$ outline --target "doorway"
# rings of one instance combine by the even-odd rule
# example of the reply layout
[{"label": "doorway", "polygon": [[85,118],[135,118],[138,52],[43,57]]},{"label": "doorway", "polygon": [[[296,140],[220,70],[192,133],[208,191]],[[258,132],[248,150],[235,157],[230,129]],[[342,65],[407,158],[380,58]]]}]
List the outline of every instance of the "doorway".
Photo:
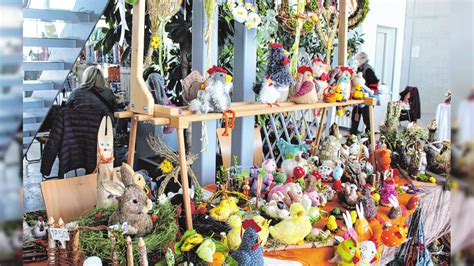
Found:
[{"label": "doorway", "polygon": [[392,94],[393,90],[394,67],[395,59],[396,38],[397,30],[396,28],[377,25],[376,45],[375,58],[374,66],[376,75],[380,78],[380,82],[386,85],[390,94]]}]

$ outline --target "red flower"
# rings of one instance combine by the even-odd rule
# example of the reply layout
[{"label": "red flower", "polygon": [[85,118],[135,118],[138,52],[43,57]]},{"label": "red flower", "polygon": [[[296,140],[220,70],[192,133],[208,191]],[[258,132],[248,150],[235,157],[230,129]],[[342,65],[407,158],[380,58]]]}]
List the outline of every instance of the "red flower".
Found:
[{"label": "red flower", "polygon": [[207,72],[209,73],[207,74],[212,74],[216,72],[221,72],[225,74],[227,74],[227,71],[221,67],[219,66],[211,66],[213,67],[209,68]]},{"label": "red flower", "polygon": [[301,74],[304,74],[306,72],[312,72],[312,68],[308,66],[300,66],[299,68],[298,66],[297,72]]},{"label": "red flower", "polygon": [[274,48],[283,48],[283,45],[279,43],[273,43],[269,45],[271,46],[269,47]]}]

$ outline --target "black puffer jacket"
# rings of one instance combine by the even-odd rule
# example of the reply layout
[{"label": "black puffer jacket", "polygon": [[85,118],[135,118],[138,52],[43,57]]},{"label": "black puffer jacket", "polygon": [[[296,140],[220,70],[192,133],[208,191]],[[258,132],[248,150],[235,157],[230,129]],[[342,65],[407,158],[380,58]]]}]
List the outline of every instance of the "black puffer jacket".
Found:
[{"label": "black puffer jacket", "polygon": [[74,169],[84,168],[87,174],[91,173],[95,170],[97,161],[97,135],[101,120],[106,113],[100,110],[81,110],[69,108],[62,108],[55,120],[47,142],[46,142],[41,165],[41,173],[46,176],[50,175],[52,167],[57,155],[59,159],[59,166],[58,177],[63,178],[65,173]]}]

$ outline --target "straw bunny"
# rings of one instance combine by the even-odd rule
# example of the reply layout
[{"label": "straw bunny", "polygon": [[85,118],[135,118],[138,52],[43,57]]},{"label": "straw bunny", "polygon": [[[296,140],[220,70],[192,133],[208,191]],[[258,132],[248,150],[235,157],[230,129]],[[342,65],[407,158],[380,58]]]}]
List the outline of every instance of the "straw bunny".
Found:
[{"label": "straw bunny", "polygon": [[404,211],[400,205],[399,204],[397,197],[393,195],[390,195],[389,200],[390,204],[391,202],[392,207],[389,212],[388,215],[389,218],[393,220],[396,219],[402,215]]},{"label": "straw bunny", "polygon": [[370,239],[373,235],[371,227],[370,228],[369,223],[365,217],[364,212],[363,206],[360,202],[356,207],[357,214],[358,218],[354,226],[359,238],[359,241],[364,241]]},{"label": "straw bunny", "polygon": [[353,224],[350,213],[347,210],[343,215],[344,221],[347,229],[345,231],[343,235],[343,238],[346,239],[351,239],[357,242],[358,236],[357,232],[354,230],[353,225]]},{"label": "straw bunny", "polygon": [[150,233],[153,228],[153,223],[150,216],[149,217],[148,212],[152,207],[152,203],[148,198],[143,188],[138,185],[134,182],[134,172],[131,167],[124,163],[120,169],[122,184],[118,185],[117,183],[106,181],[101,183],[108,192],[117,197],[118,201],[118,209],[113,213],[109,219],[109,225],[128,223],[128,229],[127,234],[130,235],[144,236]]}]

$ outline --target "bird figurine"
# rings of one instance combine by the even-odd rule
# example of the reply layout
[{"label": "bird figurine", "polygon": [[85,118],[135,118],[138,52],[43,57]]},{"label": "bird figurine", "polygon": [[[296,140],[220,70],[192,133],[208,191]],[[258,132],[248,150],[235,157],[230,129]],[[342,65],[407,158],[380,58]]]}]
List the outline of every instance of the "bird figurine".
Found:
[{"label": "bird figurine", "polygon": [[45,222],[42,216],[39,216],[36,224],[33,229],[33,234],[35,238],[39,238],[40,239],[45,237],[47,233],[46,223]]},{"label": "bird figurine", "polygon": [[267,241],[269,234],[269,228],[271,220],[268,220],[263,217],[259,215],[257,215],[252,218],[259,226],[262,229],[260,230],[262,231],[258,232],[259,238],[261,241],[261,245],[263,248],[267,242]]},{"label": "bird figurine", "polygon": [[270,44],[269,51],[268,63],[266,67],[266,71],[265,74],[266,78],[272,80],[275,87],[280,93],[279,102],[285,102],[288,98],[289,91],[290,87],[294,85],[294,81],[293,77],[290,72],[289,67],[290,61],[285,52],[282,44],[274,43]]},{"label": "bird figurine", "polygon": [[231,229],[228,233],[226,237],[226,243],[230,250],[234,250],[238,249],[241,243],[242,239],[241,240],[242,221],[241,217],[237,215],[233,215],[231,216],[230,216],[227,223],[230,225]]},{"label": "bird figurine", "polygon": [[356,84],[354,87],[354,90],[352,98],[356,100],[359,100],[364,98],[364,94],[363,92],[360,84]]},{"label": "bird figurine", "polygon": [[318,93],[318,97],[322,99],[322,93],[325,88],[329,86],[328,82],[330,78],[329,76],[329,72],[331,69],[329,65],[324,61],[323,60],[318,58],[315,58],[312,60],[313,64],[312,66],[315,79],[315,83],[317,84]]},{"label": "bird figurine", "polygon": [[331,263],[335,263],[339,266],[349,266],[356,265],[359,263],[360,257],[360,250],[358,245],[356,241],[352,239],[344,239],[336,248],[336,250],[333,258],[328,261]]},{"label": "bird figurine", "polygon": [[271,107],[275,106],[279,106],[278,102],[281,96],[281,94],[279,90],[275,87],[273,81],[269,79],[265,79],[262,84],[255,85],[254,90],[259,96],[258,95],[258,100],[262,103],[267,104]]},{"label": "bird figurine", "polygon": [[298,75],[298,79],[295,85],[294,89],[295,93],[289,98],[293,102],[303,104],[312,103],[316,103],[318,100],[317,87],[316,89],[317,84],[315,84],[313,75],[312,68],[308,66],[302,66],[297,69]]},{"label": "bird figurine", "polygon": [[342,187],[341,179],[343,175],[344,171],[344,168],[342,162],[338,161],[336,162],[336,166],[333,170],[332,175],[333,173],[334,185],[334,190],[338,191],[343,188]]},{"label": "bird figurine", "polygon": [[352,69],[348,67],[341,66],[340,69],[342,73],[341,74],[337,81],[337,86],[340,86],[343,98],[342,101],[346,101],[350,99],[351,93],[351,83]]},{"label": "bird figurine", "polygon": [[295,244],[301,244],[306,236],[311,232],[312,227],[311,223],[309,219],[306,215],[306,211],[301,203],[296,202],[292,204],[290,208],[291,219],[284,220],[274,226],[269,227],[270,234],[273,238],[278,240],[288,245]]},{"label": "bird figurine", "polygon": [[[232,77],[228,75],[226,70],[217,66],[213,66],[207,71],[209,75],[208,79],[204,82],[201,90],[197,94],[197,98],[191,101],[190,104],[189,110],[199,114],[204,113],[222,113],[225,121],[225,129],[223,136],[229,136],[229,128],[233,129],[235,118],[235,112],[229,109],[231,105],[231,98],[230,94],[232,90]],[[229,112],[232,116],[232,119],[229,125]]]},{"label": "bird figurine", "polygon": [[337,222],[336,221],[336,217],[334,215],[330,215],[328,218],[327,225],[326,223],[326,228],[333,232],[336,232],[338,228]]},{"label": "bird figurine", "polygon": [[375,239],[371,239],[370,240],[362,241],[359,246],[360,248],[360,256],[361,254],[360,260],[358,265],[364,266],[368,266],[372,265],[378,261],[379,254],[378,253],[378,246]]},{"label": "bird figurine", "polygon": [[238,265],[264,265],[263,254],[263,249],[259,242],[259,237],[258,233],[262,230],[254,220],[250,219],[243,222],[242,226],[245,230],[242,238],[242,242],[238,250],[231,253],[231,257],[236,261]]},{"label": "bird figurine", "polygon": [[344,99],[343,93],[341,85],[336,85],[335,90],[334,88],[335,92],[335,101],[338,102],[342,102]]},{"label": "bird figurine", "polygon": [[239,209],[237,205],[238,199],[234,197],[227,197],[229,198],[222,199],[222,200],[219,205],[209,210],[209,213],[212,219],[213,219],[220,222],[225,222],[229,219],[230,215],[234,214],[239,211]]}]

